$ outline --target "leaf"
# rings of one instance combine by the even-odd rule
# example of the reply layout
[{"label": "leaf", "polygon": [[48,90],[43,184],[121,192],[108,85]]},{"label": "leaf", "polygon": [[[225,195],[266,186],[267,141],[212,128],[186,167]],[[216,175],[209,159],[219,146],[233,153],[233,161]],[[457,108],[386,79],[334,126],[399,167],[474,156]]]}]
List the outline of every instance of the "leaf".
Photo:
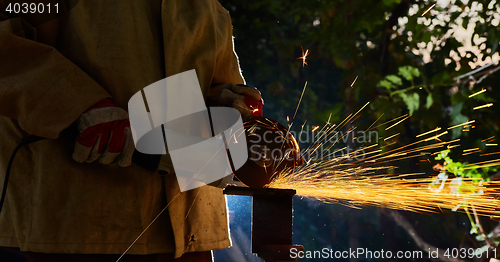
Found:
[{"label": "leaf", "polygon": [[446,149],[448,150],[444,150],[439,153],[435,158],[435,160],[441,160],[446,158],[447,156],[451,151],[452,150]]},{"label": "leaf", "polygon": [[410,115],[413,114],[414,111],[418,110],[419,106],[419,100],[420,102],[419,94],[417,93],[413,93],[409,95],[408,95],[405,93],[401,93],[400,95],[404,101],[407,106]]},{"label": "leaf", "polygon": [[399,75],[403,76],[406,80],[410,81],[413,80],[414,77],[418,77],[420,76],[420,72],[417,68],[410,66],[406,66],[402,67],[398,67]]},{"label": "leaf", "polygon": [[[461,113],[464,104],[462,101],[461,103],[455,104],[453,107],[451,115],[451,121],[450,126],[452,126],[460,124],[468,121],[469,118],[462,114]],[[461,128],[455,128],[453,129],[452,130],[452,139],[458,138],[461,134],[462,133]]]},{"label": "leaf", "polygon": [[399,67],[399,75],[403,76],[406,80],[411,81],[413,79],[413,75],[412,74],[408,68],[409,67]]},{"label": "leaf", "polygon": [[428,94],[426,101],[426,108],[428,109],[432,106],[433,102],[433,98],[431,94]]},{"label": "leaf", "polygon": [[413,67],[409,66],[413,76],[418,77],[420,76],[420,70],[419,72],[418,68]]},{"label": "leaf", "polygon": [[402,85],[402,81],[401,78],[397,77],[399,76],[393,75],[387,75],[386,78],[388,80],[395,84],[400,85]]},{"label": "leaf", "polygon": [[386,80],[381,80],[378,84],[378,86],[382,86],[389,90],[393,88],[395,88],[395,86],[390,82]]}]

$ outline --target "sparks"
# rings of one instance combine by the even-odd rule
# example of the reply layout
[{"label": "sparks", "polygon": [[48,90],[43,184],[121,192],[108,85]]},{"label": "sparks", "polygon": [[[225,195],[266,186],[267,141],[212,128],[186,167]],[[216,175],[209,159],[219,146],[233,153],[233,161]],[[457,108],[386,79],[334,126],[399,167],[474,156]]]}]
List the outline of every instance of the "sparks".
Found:
[{"label": "sparks", "polygon": [[496,143],[488,143],[484,145],[488,146],[498,146],[498,144]]},{"label": "sparks", "polygon": [[400,134],[401,133],[396,133],[398,134],[395,134],[391,136],[384,139],[384,141],[388,140]]},{"label": "sparks", "polygon": [[429,141],[439,138],[439,137],[444,135],[449,133],[447,132],[449,131],[446,131],[442,133],[432,137],[426,139],[423,141]]},{"label": "sparks", "polygon": [[396,123],[389,127],[384,130],[387,130],[397,125],[410,117],[412,116],[410,115],[405,118]]},{"label": "sparks", "polygon": [[479,156],[484,156],[491,155],[500,154],[500,152],[495,152],[491,153],[482,154]]},{"label": "sparks", "polygon": [[448,130],[453,129],[457,127],[458,127],[470,124],[470,123],[474,123],[475,121],[476,120],[471,120],[473,121],[470,121],[460,124],[453,126],[448,128]]},{"label": "sparks", "polygon": [[353,87],[355,83],[358,78],[358,76],[356,76],[354,80],[351,84],[350,87],[352,88]]},{"label": "sparks", "polygon": [[[337,146],[344,138],[355,134],[356,127],[349,124],[359,117],[361,111],[370,103],[366,104],[354,114],[350,114],[337,125],[330,123],[330,118],[322,128],[315,125],[312,131],[317,131],[314,136],[314,142],[302,151],[305,165],[276,173],[267,187],[272,188],[295,189],[298,195],[322,201],[326,203],[336,203],[356,208],[363,206],[373,206],[417,212],[439,212],[442,208],[453,209],[460,207],[462,211],[470,207],[469,203],[473,202],[477,212],[481,215],[500,218],[500,192],[496,189],[500,185],[500,181],[484,181],[479,184],[471,178],[463,178],[462,184],[467,186],[468,190],[458,195],[453,193],[456,188],[451,179],[442,182],[437,176],[427,176],[423,173],[401,174],[393,163],[401,160],[426,156],[427,160],[422,161],[431,163],[428,157],[439,154],[442,150],[459,147],[460,144],[451,145],[461,140],[443,141],[438,138],[448,134],[448,130],[397,148],[391,148],[396,142],[380,145],[374,144],[349,150],[348,146]],[[373,127],[381,117],[371,124],[367,131],[389,123],[396,122],[384,130],[391,129],[412,116],[407,114]],[[500,165],[500,158],[464,166],[465,169]],[[464,149],[463,155],[479,153],[479,148]],[[440,131],[439,127],[416,136],[419,137]],[[471,127],[472,120],[450,128],[467,126]],[[305,91],[305,85],[294,116],[295,117]],[[397,133],[387,137],[383,141],[387,141],[401,133]],[[340,131],[343,127],[348,128],[346,132]],[[436,186],[437,182],[444,186]]]},{"label": "sparks", "polygon": [[494,136],[491,137],[480,141],[485,142],[490,142],[496,140],[494,138],[496,137]]},{"label": "sparks", "polygon": [[475,107],[474,106],[473,110],[481,109],[482,108],[490,107],[494,104],[493,103],[489,103],[481,106]]},{"label": "sparks", "polygon": [[295,119],[295,117],[299,108],[301,102],[305,91],[307,86],[307,82],[308,84],[307,80],[304,86],[303,90],[298,103],[296,109],[295,113],[294,114],[293,119]]},{"label": "sparks", "polygon": [[420,134],[416,136],[417,138],[423,136],[424,136],[431,133],[436,132],[442,129],[440,128],[442,127],[437,127],[436,129]]},{"label": "sparks", "polygon": [[304,68],[306,64],[307,66],[307,64],[306,60],[309,53],[309,52],[308,48],[304,53],[303,47],[301,45],[302,52],[302,56],[296,59],[301,59],[303,64],[303,66]]},{"label": "sparks", "polygon": [[430,6],[427,10],[423,12],[421,16],[423,16],[427,13],[433,8],[437,5],[435,4],[434,4]]},{"label": "sparks", "polygon": [[482,151],[480,150],[476,150],[478,151],[474,151],[461,154],[463,155],[463,156],[472,154],[477,153]]},{"label": "sparks", "polygon": [[482,90],[470,95],[469,94],[469,98],[473,97],[480,94],[487,91],[486,90],[486,89],[483,88]]},{"label": "sparks", "polygon": [[460,198],[453,194],[453,184],[449,181],[443,181],[443,187],[434,187],[432,182],[437,180],[431,177],[421,178],[422,173],[394,175],[389,174],[365,176],[375,170],[351,168],[346,170],[330,171],[323,171],[307,167],[293,173],[279,174],[268,187],[275,188],[288,188],[295,189],[298,195],[319,200],[328,203],[335,203],[353,207],[368,206],[373,206],[417,212],[435,212],[440,208],[452,209],[463,203],[464,198],[467,202],[473,202],[481,215],[500,216],[496,209],[500,204],[500,200],[494,198],[500,195],[495,189],[485,186],[489,185],[498,185],[498,182],[486,182],[480,186],[473,183],[472,179],[464,178],[462,183],[469,185],[475,191],[482,190],[483,194],[476,194],[472,192],[466,192]]}]

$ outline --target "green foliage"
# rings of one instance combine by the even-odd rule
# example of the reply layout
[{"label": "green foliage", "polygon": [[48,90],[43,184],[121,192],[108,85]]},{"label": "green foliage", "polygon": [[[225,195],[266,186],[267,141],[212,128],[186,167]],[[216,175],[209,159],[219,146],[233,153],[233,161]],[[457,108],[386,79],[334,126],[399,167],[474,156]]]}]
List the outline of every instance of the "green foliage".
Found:
[{"label": "green foliage", "polygon": [[[434,160],[443,161],[443,168],[454,176],[450,184],[457,189],[452,192],[458,195],[466,193],[481,193],[476,191],[472,185],[466,183],[462,183],[462,178],[468,178],[472,180],[475,185],[485,181],[489,181],[489,173],[498,171],[500,167],[496,166],[479,168],[476,166],[467,165],[467,162],[463,163],[453,161],[449,154],[451,151],[448,149],[440,152],[435,158]],[[471,225],[470,234],[476,234],[476,241],[484,241],[485,237],[478,230],[480,226],[472,217],[468,211],[472,204],[467,201],[463,202],[452,211],[456,211],[459,207],[463,207],[469,218]],[[442,184],[449,177],[444,173],[440,173],[437,178],[438,183],[434,182],[430,185],[436,188],[436,184]],[[491,246],[487,244],[478,251],[479,255],[489,249]],[[493,240],[496,246],[500,242],[500,238],[494,239]],[[486,237],[490,238],[493,236],[491,233]]]},{"label": "green foliage", "polygon": [[[338,123],[370,101],[370,105],[361,112],[361,116],[353,124],[362,129],[367,127],[377,120],[377,124],[389,121],[408,113],[413,116],[389,131],[402,134],[397,138],[399,145],[417,142],[416,135],[440,127],[444,131],[451,126],[475,119],[475,128],[466,133],[460,128],[453,128],[440,138],[444,141],[460,138],[461,147],[448,153],[448,157],[455,160],[448,167],[457,173],[451,180],[469,176],[484,180],[483,173],[492,171],[483,168],[474,173],[473,169],[463,169],[460,163],[484,161],[478,154],[461,156],[462,148],[482,147],[481,140],[493,136],[500,137],[500,123],[497,113],[496,103],[500,95],[500,70],[477,82],[483,75],[474,75],[476,82],[467,77],[455,79],[477,68],[479,63],[492,58],[494,54],[499,54],[500,28],[494,21],[500,7],[499,2],[491,0],[452,1],[443,6],[440,2],[423,17],[422,13],[432,4],[428,0],[340,1],[230,0],[219,0],[230,13],[233,21],[235,47],[247,83],[260,89],[265,100],[264,115],[286,124],[287,115],[292,119],[306,80],[308,85],[292,128],[299,128],[307,120],[308,125],[321,125],[331,117],[331,123]],[[461,52],[465,44],[458,39],[462,27],[469,27],[473,33],[470,40],[476,52]],[[410,159],[398,162],[400,172],[421,172],[429,166],[418,165]],[[303,56],[302,48],[310,52],[305,67],[299,57]],[[487,103],[494,103],[493,107],[476,110],[472,108]],[[451,224],[440,225],[449,229],[448,234],[452,234],[456,228]],[[473,94],[482,89],[487,89],[485,93],[469,98]],[[385,137],[385,126],[375,128]]]},{"label": "green foliage", "polygon": [[400,67],[398,68],[399,74],[409,81],[413,81],[414,77],[418,77],[420,76],[420,72],[417,68],[410,66],[403,66],[405,67]]},{"label": "green foliage", "polygon": [[474,168],[474,166],[468,166],[466,169],[467,162],[463,163],[453,161],[448,155],[452,151],[448,149],[440,152],[435,158],[435,160],[444,160],[444,167],[447,171],[451,173],[456,177],[471,178],[474,183],[476,184],[483,181],[489,181],[489,177],[488,172],[496,172],[498,169],[498,167],[483,167],[482,169]]},{"label": "green foliage", "polygon": [[420,97],[418,93],[413,93],[408,95],[405,93],[399,93],[399,97],[400,95],[401,97],[406,104],[408,108],[410,114],[411,114],[415,113],[413,112],[419,109],[420,99]]},{"label": "green foliage", "polygon": [[[398,75],[388,75],[382,80],[378,84],[378,86],[385,87],[389,93],[390,97],[395,95],[400,97],[406,105],[408,109],[410,115],[411,115],[420,108],[420,97],[419,93],[415,92],[408,92],[421,87],[415,85],[415,79],[421,75],[419,69],[411,66],[404,66],[398,68]],[[432,93],[428,92],[425,104],[426,109],[429,109],[433,103]],[[409,82],[412,86],[401,89],[404,86],[402,78]]]}]

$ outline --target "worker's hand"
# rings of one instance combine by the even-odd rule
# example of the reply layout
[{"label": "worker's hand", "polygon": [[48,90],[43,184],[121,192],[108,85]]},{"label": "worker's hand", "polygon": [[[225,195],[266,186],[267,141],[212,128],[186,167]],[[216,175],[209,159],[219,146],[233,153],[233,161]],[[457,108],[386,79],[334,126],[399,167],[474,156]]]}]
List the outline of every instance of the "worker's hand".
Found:
[{"label": "worker's hand", "polygon": [[101,164],[109,164],[116,160],[120,166],[125,167],[131,165],[132,156],[135,148],[130,129],[130,123],[128,117],[128,113],[123,109],[117,106],[109,99],[103,99],[83,114],[77,121],[77,127],[80,134],[76,139],[75,148],[73,155],[74,160],[81,163],[86,162],[90,163],[98,159]]},{"label": "worker's hand", "polygon": [[221,85],[219,91],[218,96],[215,98],[218,105],[221,106],[228,106],[232,107],[236,109],[245,117],[249,116],[256,115],[262,116],[262,99],[260,91],[256,88],[243,85],[235,85],[228,83]]}]

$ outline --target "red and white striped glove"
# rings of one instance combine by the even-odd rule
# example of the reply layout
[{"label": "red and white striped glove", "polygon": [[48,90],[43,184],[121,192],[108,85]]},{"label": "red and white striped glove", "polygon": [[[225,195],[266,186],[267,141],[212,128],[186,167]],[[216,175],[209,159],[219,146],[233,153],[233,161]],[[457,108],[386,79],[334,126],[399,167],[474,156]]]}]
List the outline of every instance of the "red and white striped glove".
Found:
[{"label": "red and white striped glove", "polygon": [[125,167],[131,165],[132,157],[135,147],[130,129],[130,124],[128,114],[125,110],[117,106],[109,99],[103,99],[81,115],[77,122],[77,127],[80,134],[76,139],[73,159],[80,163],[86,162],[90,163],[98,159],[101,164],[110,164],[116,160],[119,166]]}]

